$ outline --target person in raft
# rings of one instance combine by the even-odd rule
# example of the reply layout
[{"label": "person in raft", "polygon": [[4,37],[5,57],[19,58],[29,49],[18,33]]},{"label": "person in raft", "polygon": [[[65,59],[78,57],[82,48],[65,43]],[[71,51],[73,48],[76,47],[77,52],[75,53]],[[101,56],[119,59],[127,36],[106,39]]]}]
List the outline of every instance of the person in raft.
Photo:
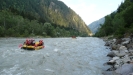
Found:
[{"label": "person in raft", "polygon": [[44,44],[43,41],[44,40],[39,40],[39,42],[37,42],[36,41],[35,46],[42,46]]},{"label": "person in raft", "polygon": [[32,39],[25,39],[27,40],[23,43],[29,46],[30,45],[34,45],[36,44],[32,42],[36,41]]}]

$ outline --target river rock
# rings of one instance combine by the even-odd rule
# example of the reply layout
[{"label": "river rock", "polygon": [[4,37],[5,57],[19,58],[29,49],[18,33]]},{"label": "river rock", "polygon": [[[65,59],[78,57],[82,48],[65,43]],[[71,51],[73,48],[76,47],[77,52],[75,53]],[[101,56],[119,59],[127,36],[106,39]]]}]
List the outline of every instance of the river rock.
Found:
[{"label": "river rock", "polygon": [[129,44],[130,40],[130,38],[123,38],[122,40],[125,42],[122,42],[122,46],[123,45]]},{"label": "river rock", "polygon": [[115,72],[121,75],[128,75],[132,73],[133,73],[133,64],[126,64],[122,65],[122,66],[115,70]]},{"label": "river rock", "polygon": [[116,42],[116,44],[121,44],[122,43],[122,39],[117,39]]},{"label": "river rock", "polygon": [[107,56],[111,57],[115,57],[117,55],[112,51],[108,53]]},{"label": "river rock", "polygon": [[114,44],[116,41],[116,39],[113,39]]},{"label": "river rock", "polygon": [[126,50],[128,49],[124,46],[120,46],[119,50]]},{"label": "river rock", "polygon": [[109,40],[109,43],[108,43],[111,49],[111,52],[108,53],[107,56],[111,57],[110,61],[107,62],[107,64],[111,66],[111,67],[106,70],[110,72],[104,72],[104,75],[133,75],[133,33],[130,37],[129,39],[129,36],[115,40],[116,39]]},{"label": "river rock", "polygon": [[129,58],[126,54],[121,60],[125,63],[128,63],[126,62],[130,61],[130,56]]},{"label": "river rock", "polygon": [[114,57],[106,63],[109,65],[113,65],[117,62],[115,61],[121,58],[118,57]]},{"label": "river rock", "polygon": [[129,42],[131,43],[127,44],[127,49],[129,50],[133,50],[133,42]]},{"label": "river rock", "polygon": [[110,42],[107,41],[105,44],[105,46],[110,46]]},{"label": "river rock", "polygon": [[112,50],[117,50],[118,48],[119,47],[115,44],[112,44],[111,47]]},{"label": "river rock", "polygon": [[121,75],[119,74],[118,74],[114,71],[106,71],[102,73],[104,74],[102,75]]},{"label": "river rock", "polygon": [[114,62],[116,62],[114,66],[116,68],[117,68],[124,64],[122,60],[120,59],[119,59]]},{"label": "river rock", "polygon": [[128,55],[132,57],[133,55],[133,50],[129,50],[129,51]]},{"label": "river rock", "polygon": [[117,55],[115,56],[122,57],[126,55],[126,52],[122,51],[114,53]]}]

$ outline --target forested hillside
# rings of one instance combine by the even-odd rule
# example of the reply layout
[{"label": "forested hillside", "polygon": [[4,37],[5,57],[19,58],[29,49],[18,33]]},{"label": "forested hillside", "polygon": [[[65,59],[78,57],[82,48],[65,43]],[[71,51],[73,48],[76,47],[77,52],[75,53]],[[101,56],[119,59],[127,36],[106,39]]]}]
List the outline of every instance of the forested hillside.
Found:
[{"label": "forested hillside", "polygon": [[116,37],[122,37],[125,33],[128,34],[126,33],[130,34],[133,33],[133,0],[126,0],[122,3],[121,4],[118,8],[117,11],[113,12],[109,15],[108,14],[105,18],[105,22],[99,30],[95,35],[96,36],[101,36],[99,37],[103,36],[114,35]]},{"label": "forested hillside", "polygon": [[3,37],[8,36],[19,37],[36,36],[36,35],[43,36],[59,37],[71,36],[87,36],[91,34],[91,32],[87,26],[84,22],[73,10],[66,6],[63,2],[55,0],[0,0],[0,36]]}]

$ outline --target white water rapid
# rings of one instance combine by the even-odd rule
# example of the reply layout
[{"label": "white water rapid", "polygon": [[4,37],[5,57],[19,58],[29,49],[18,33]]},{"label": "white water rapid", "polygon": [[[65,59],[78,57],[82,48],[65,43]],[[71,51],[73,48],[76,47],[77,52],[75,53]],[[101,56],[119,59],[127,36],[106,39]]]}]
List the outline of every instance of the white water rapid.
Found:
[{"label": "white water rapid", "polygon": [[40,50],[32,51],[25,50],[18,48],[19,44],[23,44],[26,38],[0,38],[0,75],[102,75],[102,71],[106,68],[102,65],[109,59],[106,56],[109,51],[104,45],[105,43],[102,39],[90,37],[77,37],[77,39],[70,38],[35,38],[34,37],[35,41],[39,41],[41,39],[44,41],[45,48]]}]

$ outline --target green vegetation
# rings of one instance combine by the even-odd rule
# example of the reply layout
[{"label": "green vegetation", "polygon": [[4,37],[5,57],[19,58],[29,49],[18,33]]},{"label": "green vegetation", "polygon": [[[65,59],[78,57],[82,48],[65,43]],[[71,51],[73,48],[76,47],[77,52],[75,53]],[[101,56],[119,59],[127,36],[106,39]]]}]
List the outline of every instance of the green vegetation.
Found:
[{"label": "green vegetation", "polygon": [[10,36],[15,37],[20,37],[37,36],[41,36],[48,37],[46,36],[53,37],[60,37],[77,36],[87,36],[91,33],[89,29],[80,17],[72,10],[66,6],[63,2],[55,0],[0,0],[0,37],[6,37]]},{"label": "green vegetation", "polygon": [[76,36],[80,35],[82,36],[86,36],[86,34],[83,34],[73,29],[68,28],[59,26],[59,25],[52,24],[47,22],[43,23],[40,22],[39,24],[38,20],[30,20],[19,15],[17,15],[13,13],[9,10],[3,10],[1,11],[0,12],[0,37],[11,37],[9,36],[16,37],[21,37],[36,36],[41,36],[48,37],[46,36],[55,37],[66,37],[75,35]]},{"label": "green vegetation", "polygon": [[131,34],[129,33],[133,33],[133,13],[132,15],[133,11],[133,0],[125,0],[125,1],[124,3],[120,3],[122,4],[118,7],[117,11],[113,12],[109,15],[105,16],[105,22],[102,26],[101,24],[101,27],[97,33],[96,32],[95,36],[101,37],[105,36],[114,35],[114,36],[120,38],[121,36],[122,38],[125,33]]}]

